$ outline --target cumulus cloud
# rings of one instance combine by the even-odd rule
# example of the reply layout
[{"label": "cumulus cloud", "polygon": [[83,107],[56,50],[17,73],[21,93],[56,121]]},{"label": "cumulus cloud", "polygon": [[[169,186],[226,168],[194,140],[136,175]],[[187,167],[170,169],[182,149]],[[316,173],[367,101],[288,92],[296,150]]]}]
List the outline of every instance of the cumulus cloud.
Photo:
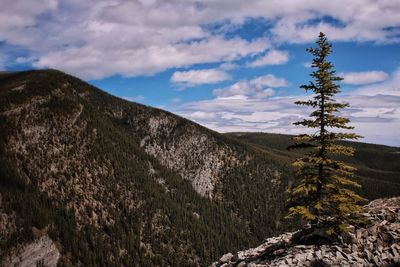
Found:
[{"label": "cumulus cloud", "polygon": [[[316,31],[323,31],[333,40],[388,43],[400,42],[400,6],[397,0],[357,0],[348,2],[345,9],[341,1],[330,1],[318,0],[312,1],[274,0],[269,1],[254,0],[250,3],[243,1],[227,1],[213,0],[200,2],[192,0],[185,1],[99,0],[74,1],[54,0],[28,0],[24,1],[2,0],[0,4],[0,41],[12,46],[16,46],[29,52],[34,59],[33,66],[40,68],[47,67],[58,68],[86,79],[97,79],[116,74],[128,76],[149,75],[171,68],[203,63],[230,62],[247,56],[260,54],[271,48],[271,42],[301,43],[314,41]],[[249,42],[239,38],[227,39],[225,33],[241,27],[247,18],[261,18],[271,25],[264,34],[271,40],[257,40]],[[275,57],[268,53],[252,64],[277,64],[286,60],[285,55],[275,51]],[[220,22],[225,30],[220,32],[212,32],[205,26]]]},{"label": "cumulus cloud", "polygon": [[364,72],[352,72],[342,73],[338,74],[343,78],[343,83],[347,84],[356,85],[370,84],[372,83],[381,82],[387,80],[389,77],[389,75],[383,71],[366,71]]},{"label": "cumulus cloud", "polygon": [[400,69],[398,69],[391,75],[390,79],[387,80],[383,82],[370,85],[368,85],[360,87],[352,92],[352,95],[358,95],[375,96],[379,95],[396,96],[400,96]]},{"label": "cumulus cloud", "polygon": [[252,93],[252,89],[253,89],[248,81],[240,81],[233,84],[228,87],[217,89],[214,90],[213,93],[215,96],[222,97],[226,97],[238,95],[247,95],[251,93]]},{"label": "cumulus cloud", "polygon": [[35,0],[17,1],[5,0],[0,2],[0,42],[3,41],[14,45],[29,46],[40,40],[41,31],[44,29],[38,29],[35,27],[37,24],[40,16],[52,12],[56,11],[59,4],[57,0]]},{"label": "cumulus cloud", "polygon": [[160,72],[173,67],[177,68],[200,63],[208,63],[224,61],[232,61],[248,55],[256,54],[262,51],[266,48],[266,44],[261,40],[249,42],[245,40],[237,38],[233,39],[226,39],[218,37],[211,37],[207,39],[185,43],[172,44],[161,46],[147,46],[139,48],[130,48],[118,49],[118,47],[106,51],[96,46],[74,47],[52,52],[42,56],[35,64],[36,67],[51,67],[60,68],[70,73],[89,79],[98,79],[109,75],[118,73],[127,76],[150,75]]},{"label": "cumulus cloud", "polygon": [[272,96],[275,94],[274,90],[270,87],[284,87],[288,84],[286,80],[282,78],[277,77],[271,74],[261,76],[253,79],[249,81],[245,80],[240,81],[233,84],[227,87],[223,88],[215,89],[213,92],[214,95],[218,97],[246,96],[254,98],[264,98]]},{"label": "cumulus cloud", "polygon": [[289,59],[289,54],[287,51],[271,50],[261,57],[252,62],[248,63],[249,68],[250,67],[257,67],[269,65],[279,65],[287,63]]},{"label": "cumulus cloud", "polygon": [[36,60],[36,58],[34,57],[28,57],[20,56],[22,57],[18,57],[15,59],[15,63],[18,64],[30,64]]},{"label": "cumulus cloud", "polygon": [[[210,100],[198,101],[185,104],[177,111],[179,114],[220,132],[239,131],[256,131],[277,132],[282,131],[295,134],[296,130],[294,127],[290,127],[290,123],[301,118],[297,107],[293,105],[294,99],[288,98],[273,98],[263,99],[253,98],[241,95],[242,96],[220,97]],[[196,115],[201,113],[201,117]]]},{"label": "cumulus cloud", "polygon": [[211,84],[220,82],[225,81],[230,79],[230,75],[224,71],[216,69],[208,69],[204,70],[198,70],[180,71],[174,72],[171,78],[171,82],[184,86],[194,86],[204,84]]},{"label": "cumulus cloud", "polygon": [[[190,102],[182,105],[174,111],[181,115],[220,132],[244,131],[251,132],[265,132],[295,134],[306,133],[306,129],[293,125],[293,122],[309,117],[311,109],[294,105],[295,100],[308,100],[308,96],[296,96],[257,98],[245,93],[251,91],[250,82],[242,82],[231,87],[229,92],[241,94],[229,96],[220,91],[216,98],[207,100]],[[350,103],[350,107],[342,110],[340,115],[350,118],[351,122],[355,132],[365,137],[361,141],[366,142],[400,146],[400,137],[398,133],[400,129],[400,69],[391,74],[389,79],[383,82],[365,86],[361,86],[356,90],[350,93],[337,95],[337,101]]]},{"label": "cumulus cloud", "polygon": [[261,76],[254,79],[249,82],[257,86],[280,87],[284,87],[288,85],[288,83],[284,78],[280,78],[270,74],[262,76]]},{"label": "cumulus cloud", "polygon": [[[304,97],[277,97],[258,99],[245,96],[234,97],[218,97],[214,99],[193,102],[182,105],[174,111],[187,118],[195,121],[205,126],[220,132],[244,131],[249,132],[264,132],[294,134],[301,134],[309,130],[293,125],[293,122],[306,118],[310,112],[310,109],[298,106],[294,104],[295,101],[308,98]],[[352,126],[356,126],[354,131],[366,137],[360,141],[400,146],[400,137],[397,135],[400,128],[400,96],[389,96],[379,95],[375,96],[347,95],[342,95],[338,97],[338,101],[351,103],[351,107],[343,110],[342,115],[350,118]]]},{"label": "cumulus cloud", "polygon": [[[291,8],[298,8],[299,12],[294,12],[290,9],[286,14],[279,18],[271,31],[281,42],[302,43],[313,41],[316,32],[322,31],[329,36],[331,40],[344,41],[357,41],[361,42],[370,41],[381,43],[395,42],[399,42],[400,38],[398,37],[400,20],[395,14],[400,11],[400,7],[395,0],[391,1],[357,0],[347,4],[343,9],[343,3],[339,1],[332,1],[328,3],[325,1],[311,1],[306,4],[303,2],[292,3]],[[330,18],[329,22],[322,20],[324,16]],[[289,5],[290,0],[284,2]]]}]

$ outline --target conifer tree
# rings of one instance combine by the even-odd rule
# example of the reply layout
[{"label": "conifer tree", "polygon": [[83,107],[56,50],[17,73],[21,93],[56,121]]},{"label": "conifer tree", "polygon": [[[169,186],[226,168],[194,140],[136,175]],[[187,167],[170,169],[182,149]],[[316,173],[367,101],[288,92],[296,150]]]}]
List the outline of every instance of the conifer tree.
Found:
[{"label": "conifer tree", "polygon": [[297,148],[307,149],[305,155],[295,160],[293,164],[296,170],[296,176],[298,181],[295,186],[290,189],[290,206],[287,218],[299,215],[312,225],[327,225],[326,230],[327,234],[336,236],[345,231],[348,224],[360,221],[362,208],[359,204],[366,200],[350,189],[354,187],[360,187],[360,185],[351,179],[356,169],[349,165],[337,159],[340,154],[350,156],[354,154],[354,148],[336,143],[341,140],[356,139],[362,137],[348,131],[354,128],[348,125],[349,119],[336,115],[340,110],[350,105],[346,103],[340,103],[335,100],[335,95],[341,91],[338,82],[343,79],[335,75],[334,65],[326,58],[333,50],[324,33],[320,33],[319,37],[316,43],[318,47],[306,49],[314,56],[312,63],[313,72],[309,75],[314,79],[307,85],[302,85],[301,88],[313,93],[313,97],[309,100],[295,102],[295,104],[312,108],[309,118],[294,123],[314,130],[313,134],[304,134],[293,137],[296,142],[290,149]]}]

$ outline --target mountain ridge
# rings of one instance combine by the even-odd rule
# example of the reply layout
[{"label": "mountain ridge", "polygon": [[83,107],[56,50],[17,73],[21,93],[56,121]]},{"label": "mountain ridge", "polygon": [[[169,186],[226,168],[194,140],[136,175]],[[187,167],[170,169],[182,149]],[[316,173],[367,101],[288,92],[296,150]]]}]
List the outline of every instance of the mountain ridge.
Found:
[{"label": "mountain ridge", "polygon": [[[292,180],[289,157],[280,155],[270,148],[255,149],[249,143],[227,135],[220,134],[169,112],[120,99],[104,92],[74,77],[55,70],[13,73],[0,77],[0,195],[2,200],[0,207],[0,229],[5,229],[0,237],[1,258],[17,245],[34,240],[34,228],[44,232],[58,245],[60,252],[59,266],[155,266],[197,266],[209,263],[224,252],[256,245],[265,238],[298,227],[298,222],[290,223],[282,219],[285,213],[285,190]],[[384,187],[380,195],[390,196],[394,188]]]},{"label": "mountain ridge", "polygon": [[[249,232],[252,226],[225,207],[235,208],[234,204],[215,202],[201,196],[201,190],[191,183],[198,177],[210,180],[206,169],[217,167],[218,159],[227,157],[230,150],[225,140],[230,140],[200,126],[166,112],[115,98],[73,77],[54,70],[25,72],[12,74],[1,79],[1,130],[2,197],[5,214],[16,215],[14,231],[2,242],[3,252],[11,247],[17,236],[22,240],[31,238],[31,227],[42,229],[49,227],[49,236],[62,244],[63,250],[60,261],[64,264],[95,266],[105,261],[109,265],[134,264],[133,259],[140,258],[139,264],[144,266],[173,264],[184,265],[198,265],[212,259],[213,255],[225,247],[237,246],[251,242],[242,232]],[[218,190],[227,190],[220,185],[226,177],[217,177],[212,173],[213,182],[220,184]],[[177,165],[169,166],[171,158],[182,158]],[[195,146],[202,146],[201,155],[193,157],[198,151]],[[208,157],[213,158],[215,154],[218,158],[207,165]],[[120,252],[128,256],[124,259],[116,259]],[[97,243],[107,244],[101,248],[92,247]],[[86,237],[81,240],[75,239],[78,234]],[[218,195],[230,193],[214,190]],[[176,240],[171,240],[170,235],[177,235]],[[246,149],[238,145],[235,149]],[[110,246],[118,247],[117,252]],[[226,241],[221,243],[224,235]]]},{"label": "mountain ridge", "polygon": [[[339,158],[357,167],[357,172],[354,178],[365,188],[360,191],[365,195],[368,195],[369,199],[374,199],[389,196],[396,196],[400,194],[400,186],[398,177],[400,177],[400,164],[392,164],[395,162],[400,162],[400,147],[393,147],[384,145],[344,141],[341,143],[355,148],[355,155],[351,157],[341,157]],[[264,133],[224,133],[229,136],[246,143],[258,149],[272,151],[279,155],[284,159],[288,161],[294,161],[296,157],[300,157],[303,152],[299,151],[287,150],[287,147],[293,143],[291,135]],[[385,189],[383,194],[379,193],[383,186]],[[391,187],[390,193],[385,190]]]}]

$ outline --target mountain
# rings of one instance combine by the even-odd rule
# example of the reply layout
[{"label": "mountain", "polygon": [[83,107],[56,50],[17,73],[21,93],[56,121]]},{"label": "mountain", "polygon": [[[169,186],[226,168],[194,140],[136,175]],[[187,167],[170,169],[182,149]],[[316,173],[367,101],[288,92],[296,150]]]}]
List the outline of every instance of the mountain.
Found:
[{"label": "mountain", "polygon": [[[360,193],[367,196],[370,200],[390,196],[400,196],[400,147],[393,147],[382,145],[370,144],[359,142],[351,142],[345,141],[341,144],[353,146],[356,150],[354,157],[348,157],[342,156],[341,159],[357,167],[357,171],[355,178],[362,186]],[[291,135],[264,133],[227,133],[226,136],[245,142],[257,149],[273,152],[285,159],[286,161],[291,162],[296,158],[300,156],[301,151],[297,150],[287,150],[287,147],[293,143]]]},{"label": "mountain", "polygon": [[[290,163],[293,155],[279,148],[241,138],[236,134],[223,135],[168,112],[114,97],[74,77],[56,70],[45,70],[0,74],[0,261],[4,265],[27,265],[34,262],[39,265],[64,266],[205,266],[227,251],[236,251],[260,243],[264,238],[294,229],[299,223],[282,220],[285,211],[285,189],[293,181]],[[366,158],[357,158],[357,165],[365,166],[365,172],[357,178],[364,184],[378,184],[379,192],[367,187],[361,192],[368,198],[399,195],[400,180],[394,176],[398,170],[393,162],[382,169],[368,165],[375,153],[395,155],[392,160],[398,160],[398,149],[363,144]]]},{"label": "mountain", "polygon": [[350,226],[346,237],[347,241],[333,244],[315,245],[305,245],[294,242],[295,238],[301,231],[286,233],[277,237],[269,238],[262,244],[255,248],[237,252],[235,255],[228,253],[222,256],[220,260],[214,263],[212,267],[249,266],[269,267],[288,266],[363,266],[376,266],[395,267],[400,266],[400,198],[395,198],[374,200],[365,207],[365,214],[368,221],[365,225],[355,226]]}]

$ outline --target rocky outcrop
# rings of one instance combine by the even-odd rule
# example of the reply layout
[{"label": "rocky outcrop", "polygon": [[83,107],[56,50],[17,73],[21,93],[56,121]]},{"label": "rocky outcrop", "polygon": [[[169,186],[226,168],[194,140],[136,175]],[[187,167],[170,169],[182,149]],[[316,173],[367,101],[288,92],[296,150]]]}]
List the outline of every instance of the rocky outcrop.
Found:
[{"label": "rocky outcrop", "polygon": [[60,257],[60,253],[54,242],[50,239],[48,235],[44,235],[28,244],[20,245],[10,251],[4,258],[2,262],[1,266],[8,267],[19,267],[40,266],[53,267],[57,266],[58,261]]},{"label": "rocky outcrop", "polygon": [[199,131],[198,127],[190,124],[184,125],[181,120],[174,117],[163,114],[149,118],[148,122],[149,134],[142,139],[140,145],[151,155],[156,157],[166,166],[178,172],[182,177],[190,182],[196,192],[205,197],[213,198],[214,194],[214,188],[224,174],[229,170],[240,163],[237,153],[229,146],[218,144],[214,138],[206,134]]},{"label": "rocky outcrop", "polygon": [[292,243],[292,238],[295,233],[286,233],[280,236],[267,239],[266,242],[257,247],[243,251],[238,252],[234,255],[230,253],[223,255],[219,261],[214,263],[213,266],[272,266],[371,266],[399,266],[400,262],[400,197],[388,199],[380,199],[373,201],[367,206],[365,215],[370,222],[362,227],[357,227],[351,226],[349,230],[350,242],[319,246],[311,245],[296,245]]}]

